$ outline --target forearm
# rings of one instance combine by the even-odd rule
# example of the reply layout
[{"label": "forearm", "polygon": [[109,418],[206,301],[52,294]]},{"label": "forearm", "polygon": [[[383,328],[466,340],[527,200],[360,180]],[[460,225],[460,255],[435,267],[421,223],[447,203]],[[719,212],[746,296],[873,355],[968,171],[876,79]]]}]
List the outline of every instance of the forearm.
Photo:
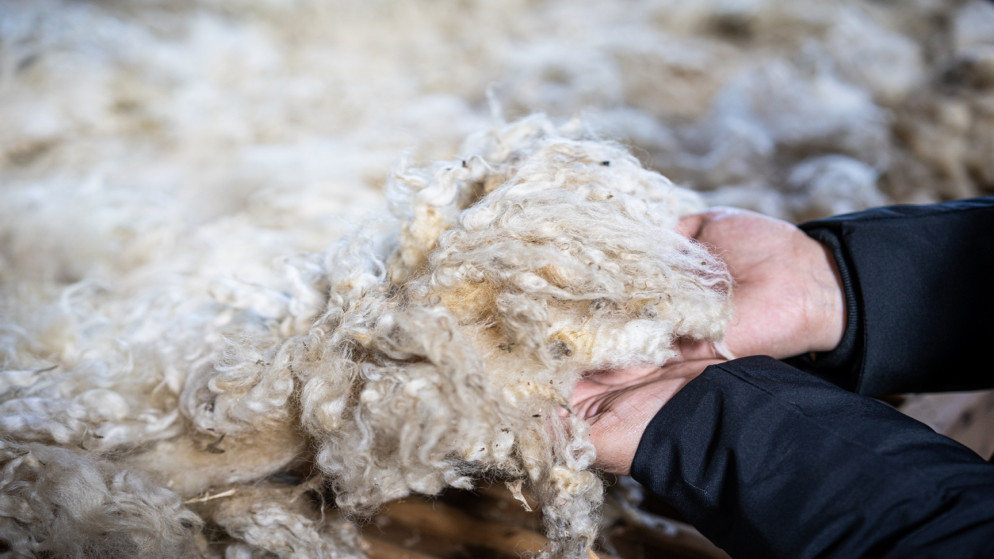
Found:
[{"label": "forearm", "polygon": [[873,396],[901,392],[994,388],[994,376],[984,364],[989,362],[987,346],[994,337],[994,289],[990,288],[994,265],[994,197],[923,206],[899,206],[883,208],[803,224],[801,229],[830,248],[844,281],[848,319],[842,342],[836,351],[795,358],[790,363],[821,375],[844,388]]},{"label": "forearm", "polygon": [[994,469],[970,451],[880,403],[842,390],[766,357],[752,357],[713,366],[675,395],[654,418],[643,436],[632,467],[632,476],[670,503],[705,534],[735,557],[897,557],[922,552],[943,553],[951,557],[991,556],[994,546]]}]

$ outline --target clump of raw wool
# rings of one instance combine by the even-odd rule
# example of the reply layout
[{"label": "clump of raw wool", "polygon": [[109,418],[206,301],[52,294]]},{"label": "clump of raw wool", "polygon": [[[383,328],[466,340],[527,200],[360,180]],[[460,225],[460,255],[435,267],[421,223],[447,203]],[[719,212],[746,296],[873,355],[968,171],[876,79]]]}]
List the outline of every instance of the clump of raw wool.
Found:
[{"label": "clump of raw wool", "polygon": [[[720,341],[729,313],[730,280],[719,259],[675,231],[679,216],[704,209],[698,196],[645,169],[622,147],[588,138],[576,122],[560,128],[538,115],[471,138],[461,159],[398,170],[386,188],[390,213],[365,224],[336,243],[322,258],[310,254],[285,260],[288,280],[277,287],[231,282],[211,283],[212,302],[183,297],[172,282],[160,293],[146,286],[116,293],[83,283],[32,315],[11,315],[13,326],[0,331],[5,362],[19,365],[0,374],[0,422],[8,439],[0,456],[0,512],[11,531],[4,539],[34,553],[81,557],[212,553],[220,548],[244,556],[267,553],[288,557],[363,555],[353,527],[343,519],[413,493],[436,494],[446,487],[471,488],[478,479],[496,477],[529,484],[542,506],[552,557],[585,557],[597,534],[603,484],[589,469],[595,456],[584,421],[569,413],[569,393],[584,371],[670,360],[677,337]],[[22,286],[21,298],[42,296]]]},{"label": "clump of raw wool", "polygon": [[21,444],[0,440],[0,462],[4,470],[0,484],[0,533],[9,552],[15,557],[45,556],[52,557],[140,557],[158,558],[199,556],[196,537],[203,523],[200,517],[184,507],[178,495],[150,482],[144,475],[122,468],[103,458],[75,449],[35,443]]},{"label": "clump of raw wool", "polygon": [[481,137],[465,159],[397,172],[388,191],[399,232],[390,223],[371,227],[344,240],[332,253],[328,268],[331,281],[328,309],[307,335],[291,341],[292,368],[301,385],[300,402],[303,427],[320,446],[315,461],[333,482],[339,506],[360,510],[415,492],[433,494],[448,486],[470,488],[476,475],[492,474],[529,481],[538,495],[555,555],[583,556],[596,537],[596,510],[601,501],[601,481],[587,469],[595,456],[582,419],[557,419],[582,372],[637,363],[662,363],[674,356],[675,337],[719,340],[728,316],[729,280],[721,264],[703,248],[675,232],[678,216],[702,209],[697,196],[642,168],[635,159],[616,146],[578,139],[576,131],[558,132],[545,118],[531,118]]},{"label": "clump of raw wool", "polygon": [[361,556],[357,528],[348,521],[334,514],[314,516],[310,499],[317,483],[306,483],[294,486],[270,482],[265,482],[244,487],[226,497],[213,499],[205,497],[202,504],[191,505],[202,515],[209,518],[232,537],[235,541],[227,546],[226,557],[250,557],[265,555],[298,559],[308,559],[314,557],[341,559]]}]

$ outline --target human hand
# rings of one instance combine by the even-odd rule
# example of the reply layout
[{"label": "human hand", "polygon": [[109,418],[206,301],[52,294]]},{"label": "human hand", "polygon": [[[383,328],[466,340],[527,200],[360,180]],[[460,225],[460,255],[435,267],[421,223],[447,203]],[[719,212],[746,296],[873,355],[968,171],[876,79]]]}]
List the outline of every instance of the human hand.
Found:
[{"label": "human hand", "polygon": [[[835,348],[841,339],[845,322],[845,307],[841,281],[833,258],[826,248],[792,224],[749,211],[729,208],[717,208],[706,212],[683,217],[677,229],[683,234],[700,242],[725,262],[733,279],[732,301],[734,313],[726,331],[724,346],[732,356],[765,355],[782,358],[814,351],[828,351]],[[709,357],[725,354],[706,341],[678,340],[677,347],[682,359]]]},{"label": "human hand", "polygon": [[574,412],[590,425],[590,438],[597,451],[595,466],[608,472],[620,475],[629,475],[632,463],[642,436],[649,422],[670,398],[711,364],[723,362],[719,359],[702,359],[672,363],[661,367],[653,366],[637,366],[595,373],[582,378],[574,389],[571,401]]}]

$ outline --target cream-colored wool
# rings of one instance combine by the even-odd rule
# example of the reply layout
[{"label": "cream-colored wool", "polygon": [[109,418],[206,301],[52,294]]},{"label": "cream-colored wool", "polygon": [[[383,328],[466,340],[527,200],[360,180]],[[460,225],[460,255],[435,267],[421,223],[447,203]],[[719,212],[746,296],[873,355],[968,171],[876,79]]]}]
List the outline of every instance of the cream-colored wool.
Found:
[{"label": "cream-colored wool", "polygon": [[295,559],[308,559],[315,557],[338,559],[361,557],[357,531],[353,524],[331,511],[315,516],[310,498],[315,496],[308,484],[292,487],[274,483],[263,483],[242,487],[230,496],[207,500],[201,505],[190,505],[204,517],[209,518],[236,540],[224,550],[225,557],[253,557],[266,554]]},{"label": "cream-colored wool", "polygon": [[[298,500],[267,497],[258,480],[313,459],[317,482],[325,481],[342,511],[363,513],[411,493],[436,494],[446,487],[471,488],[477,478],[494,476],[528,481],[542,506],[552,557],[584,557],[597,535],[602,482],[588,469],[594,457],[582,419],[560,417],[582,372],[635,364],[664,363],[676,354],[671,348],[676,337],[719,341],[729,314],[730,281],[721,263],[701,246],[674,232],[678,217],[704,208],[698,196],[647,170],[621,147],[584,138],[576,123],[560,130],[538,115],[478,136],[468,142],[464,159],[398,170],[387,186],[392,218],[369,222],[336,244],[321,264],[305,257],[289,274],[299,287],[293,296],[260,289],[243,301],[255,312],[217,306],[216,339],[189,346],[191,370],[181,384],[170,388],[168,379],[127,392],[141,377],[108,375],[107,388],[64,389],[72,398],[28,397],[42,386],[29,378],[52,370],[23,371],[6,376],[28,390],[0,405],[1,419],[18,440],[80,447],[96,457],[123,451],[112,463],[124,473],[142,470],[165,485],[157,490],[178,505],[177,493],[208,504],[211,489],[226,488],[234,492],[198,509],[203,521],[188,510],[138,510],[129,521],[137,525],[210,521],[225,530],[235,549],[262,549],[288,557],[357,554],[354,541],[322,530],[324,512]],[[103,487],[90,483],[78,489],[91,508],[63,515],[78,524],[110,499]],[[52,514],[62,504],[47,495],[46,475],[67,484],[66,475],[41,468],[35,515]],[[156,412],[136,432],[126,419],[141,399]],[[34,552],[58,551],[57,537],[30,533]],[[239,303],[237,285],[213,287],[218,299]],[[0,490],[23,499],[17,477],[3,480]],[[16,500],[4,512],[28,524]],[[80,452],[38,446],[73,457]],[[62,303],[71,309],[74,294],[67,293]]]},{"label": "cream-colored wool", "polygon": [[0,462],[4,476],[0,485],[0,530],[11,557],[30,557],[40,555],[59,557],[137,557],[167,558],[198,555],[195,536],[203,525],[202,519],[184,507],[177,495],[148,481],[144,475],[122,468],[110,461],[77,449],[34,443],[19,444],[0,440]]},{"label": "cream-colored wool", "polygon": [[730,311],[725,299],[731,286],[721,264],[703,248],[674,232],[677,216],[702,208],[696,196],[645,170],[624,151],[606,144],[561,137],[544,118],[532,118],[488,134],[463,160],[398,172],[388,188],[400,230],[365,231],[340,244],[329,261],[330,295],[327,310],[307,335],[291,341],[287,365],[302,384],[300,402],[304,427],[320,445],[316,462],[332,479],[339,504],[347,509],[372,506],[416,492],[434,494],[446,486],[470,488],[474,476],[489,473],[530,480],[537,492],[557,554],[581,557],[596,535],[595,511],[601,500],[600,480],[586,470],[594,457],[583,422],[572,416],[564,425],[556,417],[568,404],[569,394],[581,372],[640,363],[663,363],[673,356],[674,337],[719,340]]},{"label": "cream-colored wool", "polygon": [[[0,434],[5,446],[0,473],[1,517],[24,519],[0,527],[0,548],[28,557],[58,549],[77,556],[94,531],[84,517],[61,525],[87,527],[85,533],[51,539],[43,522],[68,488],[109,507],[119,473],[130,481],[132,525],[161,527],[166,542],[146,545],[147,555],[182,539],[208,556],[318,555],[332,546],[345,557],[362,553],[332,505],[334,490],[322,496],[312,486],[326,476],[344,505],[364,509],[394,494],[503,472],[532,476],[518,449],[526,442],[539,463],[559,466],[535,474],[560,549],[580,549],[588,536],[565,538],[563,526],[587,527],[597,492],[577,473],[590,456],[581,432],[537,431],[585,360],[632,359],[656,342],[657,357],[665,359],[665,314],[638,316],[627,329],[606,326],[652,307],[583,299],[597,292],[627,289],[620,277],[650,266],[635,260],[603,268],[615,253],[593,242],[627,225],[615,200],[594,204],[617,219],[575,214],[585,228],[559,244],[524,243],[525,219],[550,222],[537,205],[480,211],[460,208],[483,194],[532,198],[497,185],[522,177],[490,135],[458,152],[461,139],[494,123],[487,92],[512,116],[544,112],[560,123],[576,116],[676,183],[699,191],[708,205],[727,203],[797,220],[889,202],[921,202],[991,192],[994,152],[989,51],[994,45],[990,2],[933,0],[899,2],[796,0],[496,1],[428,4],[383,0],[145,0],[141,2],[58,0],[0,1]],[[390,415],[372,414],[399,398],[402,414],[425,414],[423,402],[478,402],[481,393],[488,405],[438,409],[455,416],[461,437],[501,414],[516,432],[471,439],[399,425],[425,448],[389,448]],[[496,239],[501,251],[535,245],[535,262],[508,261],[498,271],[479,274],[481,252],[467,249],[499,212],[514,237]],[[570,150],[614,151],[565,132],[563,153],[542,152],[554,137],[536,120],[504,144],[540,159],[571,161]],[[563,167],[562,184],[638,175],[630,160],[609,155],[610,167],[577,162]],[[390,482],[380,487],[343,481],[367,478],[344,454],[364,443],[370,451],[363,463]],[[502,390],[512,374],[544,374],[558,384]],[[456,371],[445,354],[477,361],[454,387],[439,380]],[[660,202],[622,214],[660,219],[657,229],[670,230],[653,208],[690,209]],[[78,479],[58,462],[27,460],[45,450],[88,473]],[[449,161],[427,169],[406,164],[393,180],[387,177],[405,151],[410,161]],[[336,422],[384,430],[325,436]],[[483,175],[493,178],[487,187],[460,191]],[[566,254],[603,267],[565,265]],[[642,186],[627,195],[644,200],[655,188]],[[531,167],[540,184],[559,181]],[[585,311],[606,324],[576,322]],[[573,440],[578,454],[554,454]],[[589,203],[579,189],[562,195]],[[557,505],[556,494],[579,497]],[[617,353],[594,355],[613,343]],[[123,537],[116,548],[136,549]],[[548,275],[557,266],[573,275]]]}]

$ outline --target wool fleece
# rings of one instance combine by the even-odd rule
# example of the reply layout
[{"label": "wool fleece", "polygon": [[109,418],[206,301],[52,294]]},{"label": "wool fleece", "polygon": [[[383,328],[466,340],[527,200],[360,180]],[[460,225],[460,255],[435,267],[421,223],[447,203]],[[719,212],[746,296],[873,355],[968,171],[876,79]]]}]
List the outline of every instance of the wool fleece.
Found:
[{"label": "wool fleece", "polygon": [[[322,256],[303,256],[287,264],[295,289],[279,294],[260,285],[237,293],[216,286],[218,303],[186,316],[187,336],[206,338],[181,349],[168,340],[143,345],[145,353],[172,374],[150,382],[137,360],[113,372],[78,367],[55,376],[42,369],[5,372],[0,528],[15,549],[64,556],[169,555],[179,548],[209,556],[226,547],[251,556],[264,551],[290,557],[362,555],[356,532],[346,519],[413,493],[436,494],[446,487],[469,489],[482,477],[527,482],[539,500],[549,541],[548,557],[585,557],[597,534],[603,483],[589,468],[595,456],[584,422],[570,412],[567,400],[583,372],[635,364],[661,364],[673,357],[676,338],[720,341],[728,318],[731,281],[722,263],[700,245],[674,231],[680,216],[704,209],[699,196],[646,169],[620,146],[588,137],[576,120],[558,128],[543,116],[533,116],[469,138],[461,159],[400,168],[387,183],[388,211],[339,240]],[[129,314],[133,327],[159,316]],[[335,500],[333,512],[320,500]]]}]

